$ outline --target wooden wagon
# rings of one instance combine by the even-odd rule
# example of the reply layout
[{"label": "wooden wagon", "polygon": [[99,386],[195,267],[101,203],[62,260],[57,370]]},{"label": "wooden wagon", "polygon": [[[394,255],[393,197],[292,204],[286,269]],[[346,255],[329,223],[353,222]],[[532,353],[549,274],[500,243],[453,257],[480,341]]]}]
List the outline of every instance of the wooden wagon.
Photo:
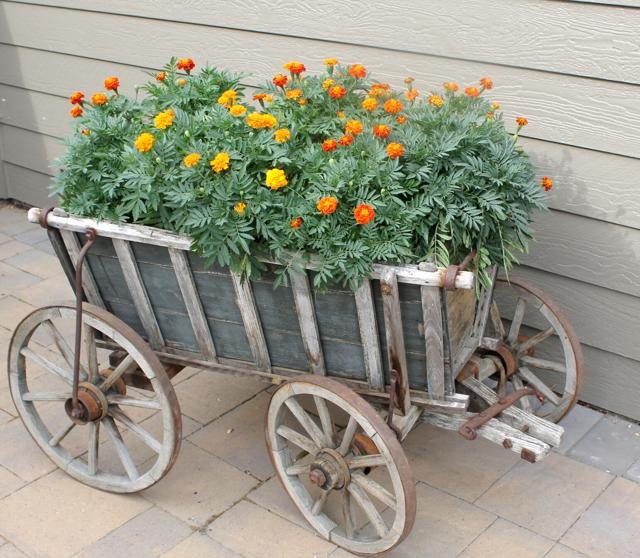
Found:
[{"label": "wooden wagon", "polygon": [[266,420],[266,443],[276,473],[300,512],[321,535],[352,552],[367,554],[383,553],[404,539],[412,528],[416,507],[415,485],[401,443],[419,420],[457,431],[466,438],[484,437],[534,463],[560,443],[563,429],[555,423],[574,405],[582,372],[581,350],[571,326],[547,296],[523,281],[499,279],[494,269],[492,286],[476,296],[473,273],[456,267],[374,265],[374,274],[355,292],[334,287],[320,294],[310,288],[314,264],[288,266],[289,285],[273,289],[274,262],[260,281],[243,281],[224,267],[208,266],[190,250],[190,238],[143,226],[114,224],[33,208],[28,219],[46,226],[54,249],[70,281],[84,302],[51,305],[35,310],[18,325],[10,344],[8,369],[12,397],[24,423],[40,447],[61,468],[83,483],[112,492],[135,492],[151,486],[167,473],[178,455],[182,430],[181,413],[171,377],[186,366],[259,377],[278,386],[271,397]]}]

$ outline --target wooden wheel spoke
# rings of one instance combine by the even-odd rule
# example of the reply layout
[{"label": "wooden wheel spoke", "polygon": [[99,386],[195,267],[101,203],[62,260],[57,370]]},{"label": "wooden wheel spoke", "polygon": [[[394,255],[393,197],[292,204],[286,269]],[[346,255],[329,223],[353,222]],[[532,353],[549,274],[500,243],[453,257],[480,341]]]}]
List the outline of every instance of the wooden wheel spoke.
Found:
[{"label": "wooden wheel spoke", "polygon": [[276,431],[277,434],[286,439],[298,447],[310,454],[315,455],[320,451],[320,447],[316,446],[314,442],[309,438],[291,428],[281,424]]},{"label": "wooden wheel spoke", "polygon": [[507,343],[512,346],[516,343],[519,332],[523,321],[526,308],[526,300],[519,296],[516,306],[513,319],[512,319],[507,337]]},{"label": "wooden wheel spoke", "polygon": [[520,356],[525,353],[536,345],[543,341],[556,333],[553,327],[547,329],[540,332],[523,342],[517,346],[517,351]]},{"label": "wooden wheel spoke", "polygon": [[22,394],[22,401],[64,401],[72,396],[70,392],[26,392]]},{"label": "wooden wheel spoke", "polygon": [[345,429],[341,443],[337,450],[343,456],[347,454],[349,450],[354,437],[356,433],[358,427],[358,423],[356,419],[352,416],[350,416],[347,426]]},{"label": "wooden wheel spoke", "polygon": [[99,387],[103,392],[107,391],[123,374],[132,370],[137,366],[137,364],[131,355],[127,355],[113,371],[108,377],[103,380]]},{"label": "wooden wheel spoke", "polygon": [[351,480],[371,495],[395,511],[397,508],[397,503],[395,497],[384,487],[369,477],[360,473],[352,474]]},{"label": "wooden wheel spoke", "polygon": [[351,469],[357,469],[369,467],[386,466],[387,462],[384,456],[380,454],[374,454],[370,455],[363,455],[353,456],[345,460],[350,470]]},{"label": "wooden wheel spoke", "polygon": [[525,366],[521,366],[518,371],[519,376],[523,379],[527,381],[529,385],[533,387],[543,395],[548,400],[556,406],[560,404],[561,400],[553,390],[542,380],[533,373],[530,369]]},{"label": "wooden wheel spoke", "polygon": [[504,340],[506,333],[499,311],[497,304],[493,302],[490,309],[490,316],[494,329],[500,340]]},{"label": "wooden wheel spoke", "polygon": [[382,538],[388,533],[388,528],[379,512],[371,500],[359,485],[351,483],[347,488],[355,501],[364,512],[370,521],[380,538]]},{"label": "wooden wheel spoke", "polygon": [[69,422],[64,426],[55,434],[49,439],[49,445],[52,447],[59,445],[62,440],[67,436],[76,425],[75,423]]},{"label": "wooden wheel spoke", "polygon": [[88,380],[93,383],[99,376],[99,367],[95,342],[95,332],[93,328],[87,324],[85,324],[85,333],[84,338],[85,350],[87,358]]},{"label": "wooden wheel spoke", "polygon": [[299,423],[311,438],[318,448],[322,448],[325,444],[325,437],[323,432],[309,415],[295,399],[292,397],[285,401],[285,404],[296,418]]},{"label": "wooden wheel spoke", "polygon": [[295,476],[299,476],[304,474],[308,474],[310,470],[310,464],[295,464],[287,467],[286,472],[287,475]]},{"label": "wooden wheel spoke", "polygon": [[356,529],[356,525],[354,509],[352,502],[351,493],[347,491],[342,491],[342,511],[345,524],[345,531],[348,537],[352,538],[354,536]]},{"label": "wooden wheel spoke", "polygon": [[[532,412],[532,407],[528,396],[524,396],[518,400],[518,404],[524,412]],[[514,389],[519,390],[525,387],[522,381],[519,376],[514,375],[511,379],[513,384]]]},{"label": "wooden wheel spoke", "polygon": [[336,436],[335,426],[332,419],[326,402],[322,397],[314,396],[314,400],[321,423],[325,439],[326,446],[332,448],[334,447]]},{"label": "wooden wheel spoke", "polygon": [[96,475],[98,468],[99,437],[99,430],[100,422],[90,422],[88,430],[88,450],[87,457],[88,471],[90,475]]},{"label": "wooden wheel spoke", "polygon": [[[71,348],[62,334],[51,320],[46,320],[41,323],[47,331],[51,335],[58,350],[70,368],[73,370],[75,353],[73,349]],[[80,363],[80,380],[85,381],[87,377],[87,373],[84,367]]]},{"label": "wooden wheel spoke", "polygon": [[70,384],[73,382],[73,376],[72,371],[64,368],[54,363],[27,347],[23,347],[20,352],[25,357],[31,360],[37,364],[63,379],[65,381]]},{"label": "wooden wheel spoke", "polygon": [[320,496],[316,499],[312,507],[311,511],[314,515],[318,515],[323,509],[328,497],[330,490],[327,490],[322,492]]},{"label": "wooden wheel spoke", "polygon": [[136,398],[129,395],[124,395],[112,393],[107,394],[107,400],[110,405],[128,406],[148,409],[161,410],[161,405],[159,401],[155,399],[150,399]]},{"label": "wooden wheel spoke", "polygon": [[108,436],[113,444],[120,460],[130,480],[135,480],[140,477],[138,470],[130,453],[123,440],[119,430],[116,425],[112,417],[108,416],[102,421]]},{"label": "wooden wheel spoke", "polygon": [[552,361],[544,359],[534,357],[526,356],[522,356],[520,360],[523,363],[527,365],[564,374],[566,373],[566,367],[562,364]]},{"label": "wooden wheel spoke", "polygon": [[144,443],[157,454],[160,454],[162,449],[162,444],[157,440],[146,430],[129,418],[126,414],[116,407],[111,407],[108,412],[110,416],[117,420],[125,426]]}]

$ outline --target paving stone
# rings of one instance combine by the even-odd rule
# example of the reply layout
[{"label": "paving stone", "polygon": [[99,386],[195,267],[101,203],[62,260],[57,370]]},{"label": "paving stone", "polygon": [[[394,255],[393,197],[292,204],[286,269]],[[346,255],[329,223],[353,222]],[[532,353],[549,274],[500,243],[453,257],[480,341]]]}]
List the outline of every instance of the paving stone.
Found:
[{"label": "paving stone", "polygon": [[191,529],[184,523],[157,507],[153,507],[142,513],[83,550],[77,558],[111,558],[115,556],[133,556],[137,558],[154,558],[169,550],[192,533]]},{"label": "paving stone", "polygon": [[193,443],[226,461],[243,471],[248,471],[262,480],[269,478],[273,471],[266,448],[264,432],[264,423],[266,411],[270,398],[268,393],[259,393],[258,395],[229,412],[197,432],[189,438]]},{"label": "paving stone", "polygon": [[219,542],[224,546],[248,558],[283,558],[287,557],[306,558],[320,558],[327,557],[337,548],[332,544],[256,505],[246,501],[241,501],[230,510],[217,519],[208,527],[207,532],[213,539]]},{"label": "paving stone", "polygon": [[16,290],[13,294],[15,297],[36,307],[40,307],[64,301],[74,300],[74,293],[70,286],[68,281],[64,275],[58,273],[58,275],[45,279],[30,287]]},{"label": "paving stone", "polygon": [[32,312],[35,308],[31,305],[12,296],[7,296],[0,299],[0,323],[2,323],[4,327],[13,331],[22,319],[28,314]]},{"label": "paving stone", "polygon": [[46,253],[35,249],[30,249],[5,259],[4,262],[14,267],[44,279],[52,277],[57,275],[61,275],[62,269],[57,258]]},{"label": "paving stone", "polygon": [[14,419],[12,415],[5,411],[0,408],[0,426]]},{"label": "paving stone", "polygon": [[625,472],[624,476],[629,479],[638,483],[640,483],[640,458]]},{"label": "paving stone", "polygon": [[48,238],[47,231],[43,228],[37,225],[33,224],[30,229],[15,235],[14,236],[15,240],[34,246],[42,242],[47,241],[48,243]]},{"label": "paving stone", "polygon": [[459,558],[484,558],[488,556],[527,558],[543,558],[555,542],[514,524],[499,518],[485,531],[461,554]]},{"label": "paving stone", "polygon": [[8,543],[0,547],[0,558],[29,558],[25,554],[18,549],[12,544]]},{"label": "paving stone", "polygon": [[595,501],[572,527],[560,541],[565,545],[594,558],[630,558],[639,556],[640,524],[640,486],[626,479],[617,478]]},{"label": "paving stone", "polygon": [[150,507],[149,503],[138,495],[116,495],[90,488],[71,478],[61,471],[56,471],[16,491],[2,501],[2,521],[0,531],[5,537],[29,554],[53,558],[70,556],[95,542]]},{"label": "paving stone", "polygon": [[627,470],[640,456],[640,426],[618,417],[611,415],[605,417],[599,422],[578,442],[571,449],[567,454],[573,458],[617,475],[624,474]]},{"label": "paving stone", "polygon": [[202,533],[194,533],[168,552],[162,554],[161,558],[192,558],[196,557],[207,558],[243,558],[242,556],[224,547],[207,535]]},{"label": "paving stone", "polygon": [[[0,466],[0,499],[14,492],[25,484],[25,482],[5,468]],[[0,509],[2,509],[1,505]]]},{"label": "paving stone", "polygon": [[177,385],[175,389],[179,400],[182,412],[201,423],[206,424],[245,401],[266,388],[266,384],[254,377],[238,377],[227,374],[204,370]]},{"label": "paving stone", "polygon": [[11,265],[6,260],[0,262],[0,291],[10,294],[14,290],[31,286],[41,281],[41,278],[31,274],[23,270],[19,269],[15,266]]},{"label": "paving stone", "polygon": [[[0,232],[0,244],[11,241],[12,239],[12,237],[4,233]],[[0,213],[0,217],[2,215],[1,211]]]},{"label": "paving stone", "polygon": [[485,440],[478,439],[471,442],[464,439],[456,432],[446,430],[430,425],[422,424],[412,431],[403,446],[412,466],[414,477],[432,486],[469,501],[473,502],[498,479],[519,461],[519,457],[514,453]]},{"label": "paving stone", "polygon": [[49,254],[53,256],[55,256],[56,255],[52,245],[48,238],[46,238],[48,239],[33,245],[33,247],[41,251]]},{"label": "paving stone", "polygon": [[585,555],[563,545],[558,543],[551,550],[544,558],[587,558]]},{"label": "paving stone", "polygon": [[311,528],[292,501],[286,492],[283,486],[275,476],[248,494],[247,498],[258,505],[306,529],[311,529]]},{"label": "paving stone", "polygon": [[534,464],[523,462],[514,467],[482,496],[475,504],[481,507],[494,512],[502,517],[554,540],[558,539],[605,488],[612,478],[609,474],[553,452],[542,461]]},{"label": "paving stone", "polygon": [[239,500],[258,483],[255,479],[186,441],[182,445],[177,462],[167,476],[158,483],[144,492],[144,497],[191,525],[199,528],[205,525],[213,518],[226,510]]},{"label": "paving stone", "polygon": [[32,246],[15,240],[11,240],[11,241],[0,244],[0,260],[4,260],[21,253],[30,250]]},{"label": "paving stone", "polygon": [[565,428],[565,432],[561,446],[555,450],[560,453],[565,454],[597,423],[605,416],[600,412],[581,405],[577,405],[558,423]]},{"label": "paving stone", "polygon": [[0,207],[0,232],[1,232],[10,236],[14,236],[28,230],[32,230],[35,225],[31,223],[27,220],[27,210],[10,206]]}]

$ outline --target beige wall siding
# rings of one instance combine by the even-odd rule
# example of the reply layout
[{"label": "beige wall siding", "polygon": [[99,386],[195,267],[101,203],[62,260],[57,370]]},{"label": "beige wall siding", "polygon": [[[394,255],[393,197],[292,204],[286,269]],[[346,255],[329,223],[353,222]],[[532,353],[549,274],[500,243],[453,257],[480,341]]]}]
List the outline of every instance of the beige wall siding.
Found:
[{"label": "beige wall siding", "polygon": [[254,73],[244,81],[249,88],[262,84],[289,58],[303,59],[311,70],[317,70],[326,55],[363,63],[380,78],[400,86],[405,75],[415,75],[419,89],[427,90],[449,79],[468,84],[487,74],[497,83],[491,97],[501,100],[507,120],[526,114],[530,122],[521,140],[541,174],[553,175],[556,185],[550,196],[550,212],[536,215],[537,241],[518,272],[552,294],[571,318],[585,347],[588,372],[583,400],[640,419],[640,196],[640,1],[469,0],[464,2],[396,0],[364,3],[357,0],[302,2],[295,0],[229,0],[223,4],[200,0],[153,1],[99,0],[81,4],[74,0],[25,0],[0,3],[0,135],[4,162],[0,180],[0,194],[36,204],[47,204],[46,186],[54,170],[48,165],[63,150],[60,141],[70,130],[68,95],[71,90],[98,91],[106,75],[119,75],[124,93],[132,93],[134,85],[145,80],[144,72],[157,70],[171,56],[193,56],[197,61]]}]

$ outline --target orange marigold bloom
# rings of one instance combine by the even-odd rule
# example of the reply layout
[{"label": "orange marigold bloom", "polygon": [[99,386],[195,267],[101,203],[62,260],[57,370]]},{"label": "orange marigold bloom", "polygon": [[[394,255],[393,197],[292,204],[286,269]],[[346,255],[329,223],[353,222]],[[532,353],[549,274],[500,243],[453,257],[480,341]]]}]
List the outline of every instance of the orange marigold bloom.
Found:
[{"label": "orange marigold bloom", "polygon": [[255,129],[270,128],[274,128],[278,123],[277,119],[273,115],[265,113],[257,113],[255,112],[248,115],[245,120],[247,124],[251,127]]},{"label": "orange marigold bloom", "polygon": [[322,86],[324,90],[328,90],[335,82],[333,79],[329,78],[328,78],[324,80]]},{"label": "orange marigold bloom", "polygon": [[183,87],[187,84],[187,80],[183,78],[179,78],[176,83],[181,87]]},{"label": "orange marigold bloom", "polygon": [[442,107],[444,103],[444,99],[439,95],[435,94],[433,94],[429,97],[428,101],[431,105],[437,108],[438,108]]},{"label": "orange marigold bloom", "polygon": [[493,88],[493,80],[488,77],[484,77],[479,80],[480,85],[485,89],[489,90]]},{"label": "orange marigold bloom", "polygon": [[376,109],[378,105],[378,100],[373,97],[366,97],[362,102],[361,104],[362,108],[363,108],[368,111],[371,112]]},{"label": "orange marigold bloom", "polygon": [[343,111],[339,111],[338,110],[337,115],[340,119],[345,119],[345,112]]},{"label": "orange marigold bloom", "polygon": [[492,111],[488,111],[486,115],[488,120],[492,121],[495,120],[495,113]]},{"label": "orange marigold bloom", "polygon": [[391,129],[388,125],[384,124],[378,124],[373,127],[373,132],[374,136],[382,139],[386,138],[390,135],[391,131]]},{"label": "orange marigold bloom", "polygon": [[497,110],[501,108],[501,106],[499,102],[495,101],[493,103],[492,101],[491,107],[493,110]]},{"label": "orange marigold bloom", "polygon": [[253,95],[253,100],[260,101],[264,101],[266,98],[267,94],[265,93],[257,93]]},{"label": "orange marigold bloom", "polygon": [[267,186],[273,190],[279,189],[287,185],[288,181],[285,172],[281,169],[273,168],[266,171],[266,177],[265,182]]},{"label": "orange marigold bloom", "polygon": [[280,73],[275,75],[272,79],[272,81],[276,86],[283,87],[286,85],[289,79],[286,75]]},{"label": "orange marigold bloom", "polygon": [[387,154],[390,158],[394,159],[398,158],[402,156],[404,152],[404,148],[402,144],[398,143],[389,143],[386,149]]},{"label": "orange marigold bloom", "polygon": [[349,75],[357,79],[362,79],[366,77],[367,71],[365,67],[361,64],[352,64],[348,70]]},{"label": "orange marigold bloom", "polygon": [[292,61],[284,64],[282,68],[289,70],[292,75],[298,75],[307,70],[303,63],[296,61]]},{"label": "orange marigold bloom", "polygon": [[301,226],[303,221],[301,217],[295,217],[295,218],[291,220],[289,224],[292,229],[296,229],[300,227]]},{"label": "orange marigold bloom", "polygon": [[189,74],[191,70],[195,69],[195,64],[193,60],[190,58],[182,58],[178,60],[177,64],[177,68],[183,70],[184,70]]},{"label": "orange marigold bloom", "polygon": [[334,139],[325,139],[322,144],[322,148],[325,152],[329,152],[333,151],[337,148],[338,142]]},{"label": "orange marigold bloom", "polygon": [[543,176],[541,180],[541,185],[544,190],[547,191],[551,190],[553,186],[553,181],[550,177],[546,176]]},{"label": "orange marigold bloom", "polygon": [[390,85],[386,83],[375,83],[371,86],[371,90],[369,91],[369,95],[373,97],[381,97],[386,95],[390,93]]},{"label": "orange marigold bloom", "polygon": [[387,113],[392,114],[396,114],[402,110],[403,106],[402,102],[397,99],[392,98],[387,100],[384,104],[384,109]]},{"label": "orange marigold bloom", "polygon": [[324,64],[327,66],[332,67],[338,64],[339,63],[338,59],[334,58],[328,58],[324,60]]},{"label": "orange marigold bloom", "polygon": [[291,134],[289,130],[285,128],[277,129],[274,133],[274,138],[277,143],[284,143],[288,141],[291,137]]},{"label": "orange marigold bloom", "polygon": [[464,93],[469,97],[477,97],[480,95],[480,91],[476,87],[472,86],[465,88]]},{"label": "orange marigold bloom", "polygon": [[329,88],[329,96],[334,99],[339,99],[345,96],[346,94],[346,89],[344,86],[340,85],[335,85]]},{"label": "orange marigold bloom", "polygon": [[374,219],[375,215],[375,210],[372,206],[368,204],[362,203],[357,206],[353,211],[354,217],[356,222],[361,225],[365,225],[369,223]]},{"label": "orange marigold bloom", "polygon": [[161,82],[165,81],[167,73],[163,71],[161,71],[157,73],[155,77],[156,80]]},{"label": "orange marigold bloom", "polygon": [[201,158],[201,154],[197,153],[194,152],[189,154],[184,157],[183,162],[185,166],[185,167],[190,168],[196,166],[199,162]]},{"label": "orange marigold bloom", "polygon": [[445,82],[443,85],[445,89],[446,89],[451,92],[455,93],[459,88],[458,84],[454,82]]},{"label": "orange marigold bloom", "polygon": [[242,116],[246,113],[247,109],[245,106],[238,104],[234,104],[236,105],[231,106],[229,110],[229,113],[233,116],[237,117]]},{"label": "orange marigold bloom", "polygon": [[351,134],[349,135],[356,136],[363,132],[363,126],[361,122],[357,120],[349,120],[345,126],[345,130],[346,134]]},{"label": "orange marigold bloom", "polygon": [[247,205],[247,204],[241,201],[235,204],[233,208],[235,212],[239,215],[243,215],[246,209]]},{"label": "orange marigold bloom", "polygon": [[338,206],[338,201],[336,197],[330,196],[326,196],[319,199],[316,205],[317,210],[321,213],[325,215],[329,215],[334,213]]},{"label": "orange marigold bloom", "polygon": [[416,99],[419,95],[419,91],[416,89],[410,89],[405,92],[404,95],[407,100],[412,101]]},{"label": "orange marigold bloom", "polygon": [[518,126],[521,127],[528,125],[528,121],[527,118],[523,117],[518,117],[515,119]]},{"label": "orange marigold bloom", "polygon": [[221,172],[229,169],[230,163],[230,157],[228,153],[224,152],[219,152],[210,162],[211,169],[216,173],[220,173]]},{"label": "orange marigold bloom", "polygon": [[175,114],[172,109],[168,109],[161,112],[154,117],[154,126],[159,129],[165,129],[168,127],[172,126],[174,118],[175,118]]},{"label": "orange marigold bloom", "polygon": [[91,102],[94,106],[98,106],[103,105],[107,103],[108,99],[106,95],[102,93],[94,93],[91,98]]},{"label": "orange marigold bloom", "polygon": [[302,95],[302,90],[297,88],[293,89],[287,90],[285,94],[286,98],[293,100],[299,99]]},{"label": "orange marigold bloom", "polygon": [[408,118],[404,115],[399,115],[396,119],[396,120],[399,124],[403,124],[407,122]]},{"label": "orange marigold bloom", "polygon": [[120,85],[119,78],[115,76],[110,76],[105,79],[104,82],[105,89],[115,91],[117,94],[117,90]]},{"label": "orange marigold bloom", "polygon": [[348,147],[354,141],[354,137],[350,135],[344,134],[338,141],[339,144],[344,147]]},{"label": "orange marigold bloom", "polygon": [[70,115],[74,118],[78,118],[79,117],[83,114],[83,109],[78,105],[74,105],[70,111]]},{"label": "orange marigold bloom", "polygon": [[70,95],[69,100],[71,104],[78,105],[82,105],[85,96],[82,92],[78,91],[75,91]]},{"label": "orange marigold bloom", "polygon": [[134,143],[136,149],[142,153],[147,152],[151,150],[154,144],[155,140],[153,134],[146,132],[140,134],[137,138]]}]

